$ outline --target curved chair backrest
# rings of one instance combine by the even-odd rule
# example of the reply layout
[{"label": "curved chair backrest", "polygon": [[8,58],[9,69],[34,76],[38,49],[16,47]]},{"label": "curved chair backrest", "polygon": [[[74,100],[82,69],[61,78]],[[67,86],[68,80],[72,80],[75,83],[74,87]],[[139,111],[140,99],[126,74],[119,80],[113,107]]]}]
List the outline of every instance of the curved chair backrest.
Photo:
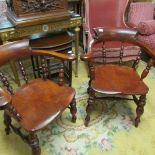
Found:
[{"label": "curved chair backrest", "polygon": [[126,27],[126,25],[124,21],[124,16],[126,9],[128,5],[129,0],[93,0],[85,0],[85,15],[86,25],[91,29],[97,27],[102,27],[100,26],[109,27]]},{"label": "curved chair backrest", "polygon": [[[91,50],[90,45],[90,44],[93,39],[94,34],[93,29],[94,28],[100,27],[109,28],[128,28],[128,26],[126,24],[126,17],[127,12],[130,2],[129,0],[88,0],[84,0],[85,5],[84,3],[85,8],[84,13],[85,13],[84,24],[84,31],[86,32],[84,36],[84,47],[86,52],[90,50]],[[120,47],[120,44],[116,42],[109,45],[107,45],[111,48],[116,48]],[[100,48],[103,46],[99,44],[97,45],[96,45],[92,48]],[[131,46],[133,45],[126,44],[126,46]],[[137,47],[135,50],[136,54],[137,52]]]},{"label": "curved chair backrest", "polygon": [[[39,61],[40,59],[39,65],[41,76],[43,79],[47,79],[48,70],[47,67],[45,59],[45,57],[49,56],[57,58],[63,60],[61,61],[66,60],[70,61],[75,60],[75,56],[72,54],[69,55],[57,52],[45,50],[32,50],[30,46],[29,45],[29,40],[25,39],[23,40],[17,41],[6,43],[8,44],[2,45],[0,47],[0,67],[10,62],[18,63],[18,67],[19,66],[17,71],[18,73],[18,69],[23,78],[26,84],[28,84],[28,75],[26,72],[26,68],[28,68],[28,65],[25,66],[23,62],[22,63],[22,58],[32,56],[39,56]],[[13,91],[9,83],[9,81],[8,76],[7,76],[2,72],[0,70],[0,81],[2,81],[3,85],[7,87],[8,91],[12,94],[13,94]],[[59,73],[61,73],[59,80],[59,84],[63,86],[64,69],[63,70],[64,66],[63,64],[64,63],[60,64],[60,69]],[[31,66],[30,64],[29,66]],[[6,73],[8,74],[8,72]]]},{"label": "curved chair backrest", "polygon": [[25,56],[30,55],[31,51],[29,45],[29,40],[25,40],[27,39],[24,40],[20,40],[22,41],[8,43],[4,45],[3,44],[0,48],[0,66],[6,63],[10,60],[22,57],[23,56]]}]

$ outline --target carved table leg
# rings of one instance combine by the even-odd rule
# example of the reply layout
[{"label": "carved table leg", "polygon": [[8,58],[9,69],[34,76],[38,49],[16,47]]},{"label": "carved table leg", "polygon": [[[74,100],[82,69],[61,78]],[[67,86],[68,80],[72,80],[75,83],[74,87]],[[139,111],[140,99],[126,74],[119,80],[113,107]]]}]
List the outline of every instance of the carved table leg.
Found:
[{"label": "carved table leg", "polygon": [[30,133],[28,140],[28,142],[32,149],[32,155],[41,155],[41,150],[39,144],[39,140],[36,134],[32,133]]},{"label": "carved table leg", "polygon": [[136,111],[137,115],[137,116],[135,120],[135,126],[138,127],[138,125],[140,122],[140,118],[144,111],[144,107],[146,103],[146,95],[141,95],[138,102]]},{"label": "carved table leg", "polygon": [[88,104],[86,108],[86,112],[87,114],[85,120],[85,126],[88,126],[90,119],[90,113],[92,110],[95,99],[95,93],[91,88],[89,91],[89,95]]},{"label": "carved table leg", "polygon": [[75,66],[75,77],[78,77],[78,60],[79,46],[79,35],[80,29],[81,28],[77,27],[75,29],[75,53],[76,57]]},{"label": "carved table leg", "polygon": [[77,111],[75,97],[70,105],[70,111],[72,115],[72,122],[74,122],[75,123],[77,118],[76,115]]},{"label": "carved table leg", "polygon": [[4,123],[6,127],[5,130],[6,134],[9,135],[11,128],[10,129],[11,122],[11,118],[5,111],[4,114]]}]

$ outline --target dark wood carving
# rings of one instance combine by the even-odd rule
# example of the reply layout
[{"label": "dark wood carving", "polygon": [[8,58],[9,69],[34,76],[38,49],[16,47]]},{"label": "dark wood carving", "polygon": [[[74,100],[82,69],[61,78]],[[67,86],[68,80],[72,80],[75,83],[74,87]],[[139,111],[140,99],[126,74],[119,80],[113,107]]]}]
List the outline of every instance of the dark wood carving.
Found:
[{"label": "dark wood carving", "polygon": [[17,26],[24,26],[23,23],[23,22],[27,24],[27,23],[30,24],[30,25],[35,23],[35,24],[43,22],[47,22],[51,20],[59,20],[63,18],[68,18],[69,17],[68,8],[68,1],[66,0],[6,0],[7,4],[7,17]]},{"label": "dark wood carving", "polygon": [[54,1],[48,0],[29,0],[25,1],[27,0],[22,0],[21,2],[22,8],[21,8],[23,12],[24,13],[33,12],[44,11],[48,11],[60,9],[65,9],[63,3],[65,2],[62,0],[52,0]]},{"label": "dark wood carving", "polygon": [[59,10],[63,11],[67,9],[67,1],[63,0],[6,0],[8,8],[12,10],[17,16],[22,16],[27,15],[27,16],[34,13],[37,15],[36,13],[39,12],[40,14],[40,12],[44,13],[56,11],[61,11]]}]

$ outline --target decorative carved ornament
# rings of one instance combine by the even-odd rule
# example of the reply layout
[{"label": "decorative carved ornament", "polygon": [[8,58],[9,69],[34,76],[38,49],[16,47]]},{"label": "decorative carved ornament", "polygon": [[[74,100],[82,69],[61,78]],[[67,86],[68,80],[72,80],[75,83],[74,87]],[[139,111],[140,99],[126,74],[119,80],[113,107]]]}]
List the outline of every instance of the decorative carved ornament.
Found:
[{"label": "decorative carved ornament", "polygon": [[7,4],[7,16],[15,26],[21,27],[26,26],[49,22],[53,20],[62,20],[69,19],[70,15],[68,11],[68,0],[6,0]]},{"label": "decorative carved ornament", "polygon": [[6,0],[7,5],[9,9],[13,11],[18,16],[31,14],[39,12],[44,13],[49,12],[53,12],[64,11],[68,9],[67,6],[68,1],[66,0]]}]

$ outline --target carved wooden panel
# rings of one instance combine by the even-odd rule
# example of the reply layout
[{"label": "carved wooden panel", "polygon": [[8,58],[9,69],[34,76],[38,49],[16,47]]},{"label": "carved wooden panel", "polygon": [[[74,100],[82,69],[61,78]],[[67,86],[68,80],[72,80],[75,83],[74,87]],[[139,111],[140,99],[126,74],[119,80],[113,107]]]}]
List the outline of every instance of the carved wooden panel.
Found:
[{"label": "carved wooden panel", "polygon": [[68,0],[6,0],[7,4],[7,16],[10,21],[15,25],[19,27],[29,26],[32,25],[50,22],[56,20],[62,20],[66,19],[70,17],[70,15],[68,11]]},{"label": "carved wooden panel", "polygon": [[68,1],[66,0],[6,0],[9,10],[10,9],[14,12],[16,16],[31,16],[33,14],[39,14],[37,13],[41,14],[51,12],[63,12],[68,10],[67,5]]}]

